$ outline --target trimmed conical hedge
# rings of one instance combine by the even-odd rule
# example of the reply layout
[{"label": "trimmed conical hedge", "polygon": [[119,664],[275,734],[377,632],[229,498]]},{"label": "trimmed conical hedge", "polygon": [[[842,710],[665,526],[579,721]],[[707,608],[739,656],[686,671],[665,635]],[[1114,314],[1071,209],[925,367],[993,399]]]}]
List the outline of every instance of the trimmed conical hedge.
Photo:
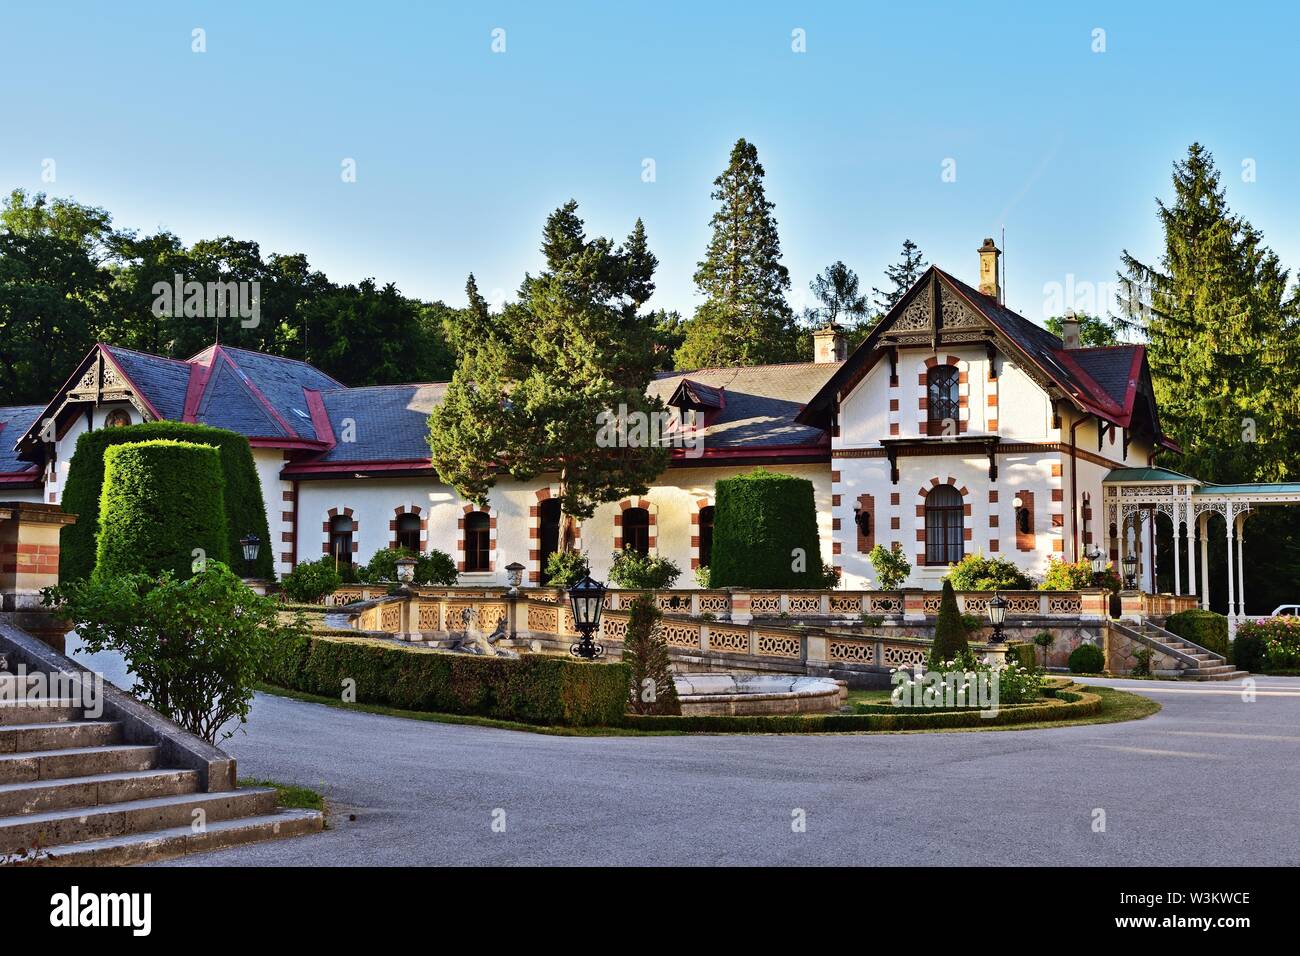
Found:
[{"label": "trimmed conical hedge", "polygon": [[229,553],[220,452],[212,446],[163,440],[110,446],[105,452],[95,578],[142,572],[154,576],[167,569],[181,579],[193,575],[196,557],[229,564]]},{"label": "trimmed conical hedge", "polygon": [[815,588],[824,587],[824,570],[821,556],[813,487],[810,480],[760,469],[748,474],[715,482],[715,510],[710,577],[710,587],[795,588]]},{"label": "trimmed conical hedge", "polygon": [[936,662],[944,662],[956,659],[958,655],[969,651],[969,644],[952,585],[946,578],[943,582],[942,596],[935,627],[935,633],[932,648],[932,660]]},{"label": "trimmed conical hedge", "polygon": [[274,579],[275,546],[271,541],[260,480],[257,474],[248,440],[238,433],[197,424],[167,421],[159,421],[135,425],[100,429],[82,434],[78,439],[60,504],[65,511],[78,515],[78,521],[62,530],[60,552],[60,580],[67,581],[89,578],[96,565],[96,538],[99,526],[99,504],[103,486],[105,453],[111,446],[155,440],[170,440],[214,446],[220,454],[225,496],[225,526],[227,530],[227,553],[236,560],[233,569],[242,575],[244,568],[239,539],[250,533],[257,535],[262,543],[253,571],[256,577]]}]

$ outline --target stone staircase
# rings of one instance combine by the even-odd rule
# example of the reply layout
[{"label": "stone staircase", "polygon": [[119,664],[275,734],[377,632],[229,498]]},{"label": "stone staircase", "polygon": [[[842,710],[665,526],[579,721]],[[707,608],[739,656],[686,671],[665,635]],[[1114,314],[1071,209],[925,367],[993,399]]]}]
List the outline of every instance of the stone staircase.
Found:
[{"label": "stone staircase", "polygon": [[[1204,681],[1223,681],[1234,680],[1249,676],[1248,672],[1237,669],[1222,656],[1185,640],[1148,620],[1139,623],[1111,621],[1112,625],[1131,635],[1135,635],[1154,650],[1160,651],[1178,663],[1177,676],[1184,679]],[[1153,668],[1157,667],[1153,660]]]},{"label": "stone staircase", "polygon": [[320,831],[324,818],[316,811],[279,809],[275,790],[264,788],[207,790],[199,770],[167,767],[161,746],[126,742],[122,721],[89,718],[73,700],[31,700],[20,697],[12,675],[0,674],[0,865],[123,865],[157,860],[241,844]]}]

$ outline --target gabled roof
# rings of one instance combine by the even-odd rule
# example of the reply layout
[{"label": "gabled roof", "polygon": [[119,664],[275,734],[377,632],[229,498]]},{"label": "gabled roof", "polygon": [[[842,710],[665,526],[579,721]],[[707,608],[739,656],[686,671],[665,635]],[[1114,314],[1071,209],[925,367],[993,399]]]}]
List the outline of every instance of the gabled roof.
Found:
[{"label": "gabled roof", "polygon": [[428,462],[430,457],[428,440],[429,416],[445,395],[447,383],[426,383],[337,389],[320,393],[320,399],[337,443],[313,462]]},{"label": "gabled roof", "polygon": [[712,387],[686,377],[682,377],[673,393],[666,401],[668,406],[691,410],[715,410],[725,407],[725,389]]},{"label": "gabled roof", "polygon": [[188,363],[130,349],[105,344],[101,347],[109,354],[134,386],[139,394],[165,418],[179,420],[183,412],[187,385],[191,371]]},{"label": "gabled roof", "polygon": [[[1149,377],[1143,345],[1123,345],[1103,348],[1065,349],[1061,339],[990,297],[932,265],[879,323],[810,402],[798,421],[827,428],[839,391],[855,382],[884,352],[892,327],[920,296],[939,283],[990,325],[992,335],[1005,350],[1031,363],[1067,399],[1078,408],[1125,428],[1131,427],[1144,378],[1147,382],[1146,395],[1150,396]],[[1153,402],[1144,402],[1142,411],[1150,413],[1157,436],[1160,432]]]}]

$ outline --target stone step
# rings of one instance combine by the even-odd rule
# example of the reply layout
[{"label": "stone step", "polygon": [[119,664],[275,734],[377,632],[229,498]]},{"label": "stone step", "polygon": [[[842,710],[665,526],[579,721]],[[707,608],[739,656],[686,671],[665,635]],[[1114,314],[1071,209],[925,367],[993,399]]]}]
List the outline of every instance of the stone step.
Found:
[{"label": "stone step", "polygon": [[95,747],[119,743],[121,739],[122,728],[120,723],[108,721],[75,721],[71,721],[16,725],[0,727],[0,754],[61,749]]},{"label": "stone step", "polygon": [[1216,668],[1211,672],[1200,670],[1187,672],[1184,676],[1197,680],[1208,681],[1231,681],[1249,677],[1249,672],[1235,669],[1229,665],[1224,667]]},{"label": "stone step", "polygon": [[69,699],[52,699],[36,701],[0,699],[0,726],[79,720],[83,718],[83,709],[79,702]]},{"label": "stone step", "polygon": [[[247,788],[217,793],[192,793],[129,801],[101,806],[67,808],[40,813],[0,817],[0,854],[27,854],[55,846],[176,828],[189,830],[202,819],[204,827],[217,822],[270,814],[276,809],[277,793],[271,788]],[[196,811],[202,811],[203,818],[196,817]]]},{"label": "stone step", "polygon": [[141,745],[114,745],[99,747],[74,748],[7,754],[0,754],[0,784],[6,784],[153,769],[157,755],[157,747]]},{"label": "stone step", "polygon": [[238,819],[209,822],[205,832],[196,833],[187,825],[142,833],[111,837],[67,845],[57,845],[41,850],[28,860],[7,861],[0,857],[0,866],[6,865],[91,866],[120,866],[151,862],[247,844],[320,832],[323,827],[323,817],[319,812],[310,810],[280,809],[273,812]]},{"label": "stone step", "polygon": [[87,776],[0,785],[0,817],[40,813],[66,808],[99,806],[129,801],[197,792],[200,777],[196,771],[167,769],[99,774]]}]

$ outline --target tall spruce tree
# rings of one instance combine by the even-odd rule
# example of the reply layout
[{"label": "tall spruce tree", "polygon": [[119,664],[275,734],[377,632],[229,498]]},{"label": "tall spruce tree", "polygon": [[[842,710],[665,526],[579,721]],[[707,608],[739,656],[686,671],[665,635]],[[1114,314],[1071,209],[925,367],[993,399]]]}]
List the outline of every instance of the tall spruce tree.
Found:
[{"label": "tall spruce tree", "polygon": [[788,271],[781,261],[781,249],[772,203],[766,197],[761,166],[755,146],[742,138],[734,145],[727,168],[715,181],[712,196],[720,204],[711,221],[713,233],[704,259],[699,262],[694,278],[697,289],[707,298],[687,325],[684,342],[675,357],[678,369],[714,366],[750,365],[790,361],[802,356],[800,330],[784,293],[791,287]]},{"label": "tall spruce tree", "polygon": [[[1297,293],[1288,289],[1289,276],[1258,230],[1230,211],[1212,156],[1200,143],[1193,143],[1185,160],[1174,164],[1172,202],[1156,201],[1165,244],[1158,266],[1147,264],[1126,250],[1123,255],[1119,324],[1145,337],[1163,429],[1180,443],[1182,453],[1167,459],[1170,466],[1213,482],[1295,480],[1300,460],[1300,330]],[[1259,608],[1282,602],[1300,573],[1300,509],[1264,509],[1248,523],[1247,537],[1269,542],[1268,548],[1246,548],[1246,576],[1253,580],[1249,592]],[[1222,607],[1226,582],[1224,539],[1217,530],[1210,535],[1212,603]]]},{"label": "tall spruce tree", "polygon": [[873,288],[874,306],[878,314],[877,318],[887,314],[916,282],[928,267],[920,248],[909,239],[904,239],[898,262],[886,267],[885,274],[889,289]]},{"label": "tall spruce tree", "polygon": [[660,624],[662,616],[651,595],[642,594],[632,603],[621,658],[630,668],[629,709],[636,714],[680,715],[681,709],[672,674],[671,661],[665,637]]},{"label": "tall spruce tree", "polygon": [[643,492],[667,464],[667,450],[654,444],[653,433],[636,425],[663,411],[661,403],[644,392],[655,367],[653,317],[640,311],[652,292],[656,258],[649,252],[640,220],[623,246],[604,238],[588,238],[572,200],[548,217],[543,233],[544,272],[523,278],[518,301],[493,318],[470,280],[470,307],[449,322],[448,337],[460,350],[460,359],[444,398],[429,420],[432,463],[440,478],[470,500],[482,503],[502,473],[523,481],[547,472],[558,475],[564,514],[573,520],[591,516],[598,504]]}]

